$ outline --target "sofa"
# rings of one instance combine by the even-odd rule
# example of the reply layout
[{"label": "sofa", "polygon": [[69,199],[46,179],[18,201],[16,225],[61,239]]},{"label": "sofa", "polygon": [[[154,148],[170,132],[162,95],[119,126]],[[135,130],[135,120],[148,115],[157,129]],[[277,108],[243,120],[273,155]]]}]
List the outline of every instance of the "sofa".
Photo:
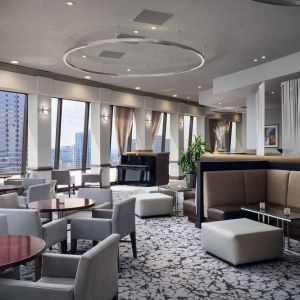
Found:
[{"label": "sofa", "polygon": [[[300,171],[295,171],[275,169],[245,169],[243,170],[235,170],[213,171],[203,172],[203,202],[204,216],[207,220],[214,221],[246,217],[249,217],[249,213],[241,210],[242,205],[253,204],[261,202],[265,202],[270,206],[284,207],[290,207],[292,211],[300,212]],[[300,236],[300,226],[298,230]],[[295,226],[292,227],[295,231]]]}]

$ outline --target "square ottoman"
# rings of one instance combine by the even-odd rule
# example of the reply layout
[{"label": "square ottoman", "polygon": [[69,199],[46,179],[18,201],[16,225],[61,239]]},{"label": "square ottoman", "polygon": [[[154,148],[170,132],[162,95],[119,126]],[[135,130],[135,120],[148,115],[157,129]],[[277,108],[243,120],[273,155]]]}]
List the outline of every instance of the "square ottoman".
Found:
[{"label": "square ottoman", "polygon": [[234,265],[249,263],[281,257],[283,249],[283,233],[282,229],[248,219],[243,218],[241,219],[237,219],[205,223],[202,224],[202,246],[204,250]]},{"label": "square ottoman", "polygon": [[147,193],[143,194],[136,194],[135,197],[136,197],[135,214],[140,217],[144,217],[164,215],[171,215],[173,212],[173,197],[162,193]]}]

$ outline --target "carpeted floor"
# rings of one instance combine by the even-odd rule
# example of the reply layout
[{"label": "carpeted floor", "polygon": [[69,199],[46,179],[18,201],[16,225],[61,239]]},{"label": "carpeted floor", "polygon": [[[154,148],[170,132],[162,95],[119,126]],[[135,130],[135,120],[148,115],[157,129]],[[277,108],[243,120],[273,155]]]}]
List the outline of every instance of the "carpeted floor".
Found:
[{"label": "carpeted floor", "polygon": [[[137,235],[138,259],[133,259],[130,244],[125,243],[120,245],[120,261],[121,271],[119,275],[119,299],[136,299],[140,300],[147,299],[300,299],[300,256],[285,252],[283,259],[249,265],[236,268],[218,259],[207,254],[201,247],[201,231],[183,217],[171,217],[167,218],[136,219]],[[143,192],[144,188],[114,187],[114,197],[116,201],[127,197],[131,194]],[[33,272],[32,264],[28,264],[26,267],[22,267],[22,278],[32,280]],[[91,243],[81,241],[79,245],[79,252],[85,251],[91,247]],[[293,248],[300,252],[300,242],[292,241]]]}]

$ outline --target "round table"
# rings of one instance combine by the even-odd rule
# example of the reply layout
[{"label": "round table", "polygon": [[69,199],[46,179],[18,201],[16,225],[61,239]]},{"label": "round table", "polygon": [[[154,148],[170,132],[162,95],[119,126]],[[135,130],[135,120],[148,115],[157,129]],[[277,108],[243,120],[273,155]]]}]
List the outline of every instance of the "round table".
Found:
[{"label": "round table", "polygon": [[16,235],[4,235],[0,237],[0,270],[3,270],[22,264],[40,256],[45,249],[46,245],[45,241],[37,237],[32,236]]},{"label": "round table", "polygon": [[32,202],[29,203],[27,207],[31,209],[36,209],[40,211],[41,212],[57,212],[59,213],[59,217],[62,217],[62,213],[65,211],[84,209],[89,208],[95,205],[95,201],[91,199],[77,198],[66,198],[62,199],[56,199],[44,200]]},{"label": "round table", "polygon": [[16,185],[0,185],[0,194],[3,194],[7,192],[8,191],[12,191],[21,189],[23,187]]}]

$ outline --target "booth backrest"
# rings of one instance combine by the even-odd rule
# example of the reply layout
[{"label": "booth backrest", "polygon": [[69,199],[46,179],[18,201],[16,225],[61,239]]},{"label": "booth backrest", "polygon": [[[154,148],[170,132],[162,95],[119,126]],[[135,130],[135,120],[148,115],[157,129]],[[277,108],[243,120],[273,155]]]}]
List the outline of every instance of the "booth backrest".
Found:
[{"label": "booth backrest", "polygon": [[288,187],[287,198],[287,207],[293,207],[300,208],[300,171],[290,171]]},{"label": "booth backrest", "polygon": [[252,170],[243,170],[244,181],[245,191],[245,195],[246,203],[249,204],[266,201],[267,181],[267,170],[263,169],[254,169]]}]

